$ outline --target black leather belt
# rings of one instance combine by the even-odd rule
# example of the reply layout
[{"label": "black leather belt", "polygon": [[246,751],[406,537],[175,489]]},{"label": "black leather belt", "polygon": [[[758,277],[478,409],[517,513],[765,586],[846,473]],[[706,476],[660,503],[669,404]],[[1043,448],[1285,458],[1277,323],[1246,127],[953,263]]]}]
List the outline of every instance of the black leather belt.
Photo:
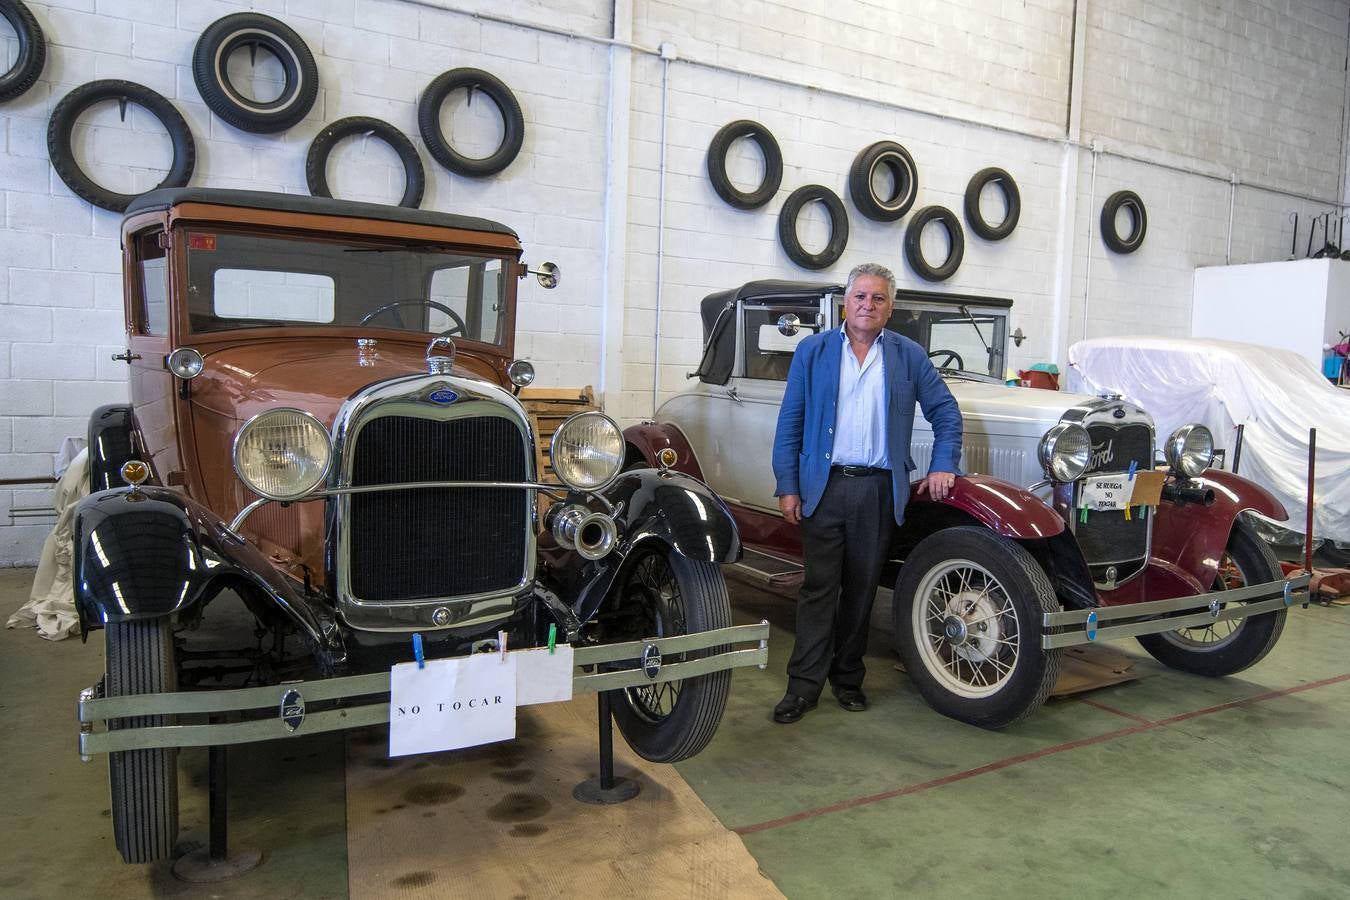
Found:
[{"label": "black leather belt", "polygon": [[848,465],[834,465],[831,470],[841,474],[847,477],[861,477],[877,475],[890,475],[891,470],[879,467]]}]

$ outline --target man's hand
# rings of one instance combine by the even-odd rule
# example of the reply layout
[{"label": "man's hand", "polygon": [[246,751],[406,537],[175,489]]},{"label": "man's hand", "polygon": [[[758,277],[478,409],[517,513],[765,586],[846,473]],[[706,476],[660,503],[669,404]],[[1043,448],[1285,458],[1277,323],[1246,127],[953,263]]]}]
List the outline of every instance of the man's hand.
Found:
[{"label": "man's hand", "polygon": [[[929,493],[934,500],[944,500],[949,494],[954,484],[956,476],[950,472],[930,472],[925,479],[918,483],[917,494]],[[780,509],[783,501],[780,497]]]},{"label": "man's hand", "polygon": [[798,524],[802,521],[801,508],[802,505],[800,496],[795,494],[789,494],[778,497],[780,511],[786,521],[790,524]]}]

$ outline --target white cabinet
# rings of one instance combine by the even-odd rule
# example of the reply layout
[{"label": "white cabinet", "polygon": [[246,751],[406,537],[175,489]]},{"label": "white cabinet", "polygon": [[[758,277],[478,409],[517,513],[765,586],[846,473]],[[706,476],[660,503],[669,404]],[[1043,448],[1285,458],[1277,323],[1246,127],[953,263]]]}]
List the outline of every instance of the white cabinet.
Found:
[{"label": "white cabinet", "polygon": [[1241,341],[1291,350],[1311,360],[1320,370],[1324,345],[1340,342],[1339,331],[1350,331],[1350,260],[1313,259],[1199,268],[1195,271],[1192,316],[1192,336]]}]

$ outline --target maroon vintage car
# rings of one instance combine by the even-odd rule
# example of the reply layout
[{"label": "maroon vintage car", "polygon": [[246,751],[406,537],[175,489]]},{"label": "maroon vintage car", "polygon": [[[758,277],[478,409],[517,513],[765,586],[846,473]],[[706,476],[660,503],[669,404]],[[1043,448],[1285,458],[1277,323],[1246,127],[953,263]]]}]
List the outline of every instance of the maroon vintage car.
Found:
[{"label": "maroon vintage car", "polygon": [[[1007,726],[1039,708],[1055,683],[1064,646],[1134,635],[1152,655],[1170,666],[1205,675],[1228,675],[1255,664],[1273,647],[1283,628],[1286,605],[1306,601],[1306,579],[1287,580],[1248,518],[1255,513],[1283,521],[1286,511],[1263,487],[1212,466],[1214,443],[1203,426],[1185,425],[1160,442],[1148,412],[1115,396],[1086,396],[1003,384],[1009,300],[902,290],[889,327],[926,346],[961,406],[964,419],[963,467],[968,471],[943,503],[912,493],[883,583],[893,590],[894,638],[909,675],[930,705],[949,716],[986,727]],[[625,431],[629,465],[646,464],[666,447],[678,452],[680,469],[705,482],[729,504],[747,546],[763,571],[784,573],[800,561],[800,533],[778,514],[769,458],[793,350],[800,339],[841,322],[843,285],[764,281],[709,295],[701,304],[706,344],[693,387],[662,404],[654,419]],[[917,413],[910,470],[926,472],[933,435]]]},{"label": "maroon vintage car", "polygon": [[[91,495],[77,509],[74,553],[76,600],[84,633],[105,630],[106,673],[80,700],[81,753],[109,752],[113,832],[124,859],[142,863],[169,853],[177,834],[176,748],[272,739],[384,722],[390,719],[391,666],[492,652],[504,660],[517,651],[568,644],[575,691],[605,691],[624,737],[644,758],[672,762],[697,753],[713,738],[725,706],[731,666],[763,663],[767,626],[733,626],[719,565],[739,557],[739,540],[725,507],[701,482],[665,467],[627,472],[619,427],[601,412],[581,412],[559,425],[550,444],[550,464],[560,483],[544,483],[537,469],[536,431],[515,392],[534,372],[512,354],[518,280],[527,274],[516,234],[499,223],[436,212],[255,192],[183,189],[150,192],[130,204],[123,226],[124,265],[130,404],[100,408],[90,422]],[[546,288],[558,283],[555,266],[538,273]],[[731,649],[747,638],[760,646],[747,651]],[[554,501],[541,518],[541,493]]]}]

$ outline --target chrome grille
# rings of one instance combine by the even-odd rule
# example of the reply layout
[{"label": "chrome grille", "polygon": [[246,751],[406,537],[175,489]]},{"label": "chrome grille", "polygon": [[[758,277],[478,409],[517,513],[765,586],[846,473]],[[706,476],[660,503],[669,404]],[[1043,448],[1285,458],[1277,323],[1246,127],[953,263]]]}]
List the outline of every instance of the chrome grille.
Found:
[{"label": "chrome grille", "polygon": [[[533,495],[515,488],[440,488],[351,494],[348,521],[349,593],[363,602],[397,602],[471,595],[510,590],[522,582]],[[350,470],[352,486],[433,481],[488,481],[519,482],[528,480],[529,443],[516,420],[494,415],[441,420],[389,415],[368,420],[358,431]]]},{"label": "chrome grille", "polygon": [[[1072,521],[1078,543],[1096,583],[1107,584],[1106,569],[1115,566],[1117,582],[1126,580],[1142,570],[1147,560],[1151,528],[1151,515],[1146,509],[1135,507],[1128,520],[1123,511],[1092,511],[1084,523],[1076,515]],[[1094,423],[1087,424],[1093,454],[1087,476],[1126,473],[1134,462],[1137,470],[1151,470],[1153,455],[1153,435],[1151,426],[1140,421],[1121,425]]]}]

